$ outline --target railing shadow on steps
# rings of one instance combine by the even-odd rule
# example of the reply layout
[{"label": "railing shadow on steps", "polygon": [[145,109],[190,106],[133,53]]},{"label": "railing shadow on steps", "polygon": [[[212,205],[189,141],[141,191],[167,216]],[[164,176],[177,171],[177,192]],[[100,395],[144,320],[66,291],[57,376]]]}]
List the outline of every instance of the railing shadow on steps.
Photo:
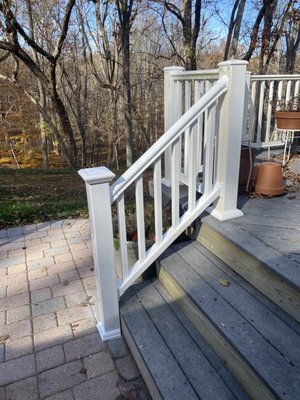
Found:
[{"label": "railing shadow on steps", "polygon": [[[98,330],[103,341],[121,336],[120,328],[118,299],[124,292],[168,247],[203,211],[213,204],[211,214],[221,220],[229,219],[244,215],[237,208],[237,192],[240,154],[246,86],[246,61],[232,60],[219,64],[218,79],[200,99],[193,105],[114,183],[110,186],[114,174],[105,167],[99,167],[79,170],[79,174],[85,180],[86,184],[96,278],[98,310]],[[125,191],[135,183],[136,218],[138,245],[138,260],[132,265],[128,265],[126,222],[125,209]],[[155,233],[155,242],[146,252],[144,205],[143,174],[148,168],[153,168],[153,182]],[[121,278],[116,280],[112,212],[112,203],[116,203],[118,214],[118,223],[121,263]],[[163,233],[162,212],[162,186],[167,181],[170,187],[171,199],[171,227]],[[188,198],[186,211],[181,215],[179,201],[182,176],[187,187]],[[197,195],[197,180],[200,169],[202,173],[201,196]],[[167,68],[168,79],[172,78],[172,68]],[[178,69],[174,71],[178,79]],[[165,93],[165,97],[170,97],[170,93]],[[199,158],[199,151],[203,156]]]}]

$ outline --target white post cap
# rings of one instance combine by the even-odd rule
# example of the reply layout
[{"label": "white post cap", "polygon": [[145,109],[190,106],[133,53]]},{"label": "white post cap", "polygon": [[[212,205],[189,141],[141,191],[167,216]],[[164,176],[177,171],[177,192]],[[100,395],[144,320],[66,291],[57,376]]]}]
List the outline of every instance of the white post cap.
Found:
[{"label": "white post cap", "polygon": [[115,174],[107,168],[103,166],[99,167],[89,168],[79,170],[78,173],[84,180],[87,184],[91,185],[110,182],[115,176]]}]

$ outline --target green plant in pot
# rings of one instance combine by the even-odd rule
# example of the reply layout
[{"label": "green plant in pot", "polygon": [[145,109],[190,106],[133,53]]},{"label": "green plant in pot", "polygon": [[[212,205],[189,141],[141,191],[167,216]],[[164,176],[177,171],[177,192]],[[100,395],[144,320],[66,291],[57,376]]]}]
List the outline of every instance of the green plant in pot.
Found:
[{"label": "green plant in pot", "polygon": [[294,97],[293,97],[287,102],[283,100],[276,100],[276,107],[275,116],[277,124],[277,129],[292,130],[300,130],[300,94]]}]

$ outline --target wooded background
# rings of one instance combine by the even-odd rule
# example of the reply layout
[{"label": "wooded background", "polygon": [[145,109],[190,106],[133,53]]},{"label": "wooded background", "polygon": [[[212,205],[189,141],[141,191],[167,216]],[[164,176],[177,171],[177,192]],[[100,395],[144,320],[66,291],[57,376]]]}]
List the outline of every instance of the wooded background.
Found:
[{"label": "wooded background", "polygon": [[250,61],[249,69],[256,73],[299,73],[300,15],[299,1],[285,0],[230,0],[226,1],[206,0],[106,0],[47,0],[9,0],[0,2],[0,166],[25,167],[49,167],[106,165],[118,169],[125,165],[130,166],[163,132],[163,67],[173,65],[183,65],[187,70],[194,69],[216,68],[219,61],[231,58],[238,58]]}]

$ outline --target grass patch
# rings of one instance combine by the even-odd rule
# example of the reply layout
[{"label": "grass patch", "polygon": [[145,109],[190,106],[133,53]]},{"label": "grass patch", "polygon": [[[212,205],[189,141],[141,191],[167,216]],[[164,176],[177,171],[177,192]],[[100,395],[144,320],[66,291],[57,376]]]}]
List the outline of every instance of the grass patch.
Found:
[{"label": "grass patch", "polygon": [[22,170],[0,169],[0,228],[44,221],[54,219],[87,217],[87,205],[84,181],[79,176],[76,170],[52,170],[48,171],[34,170]]}]

